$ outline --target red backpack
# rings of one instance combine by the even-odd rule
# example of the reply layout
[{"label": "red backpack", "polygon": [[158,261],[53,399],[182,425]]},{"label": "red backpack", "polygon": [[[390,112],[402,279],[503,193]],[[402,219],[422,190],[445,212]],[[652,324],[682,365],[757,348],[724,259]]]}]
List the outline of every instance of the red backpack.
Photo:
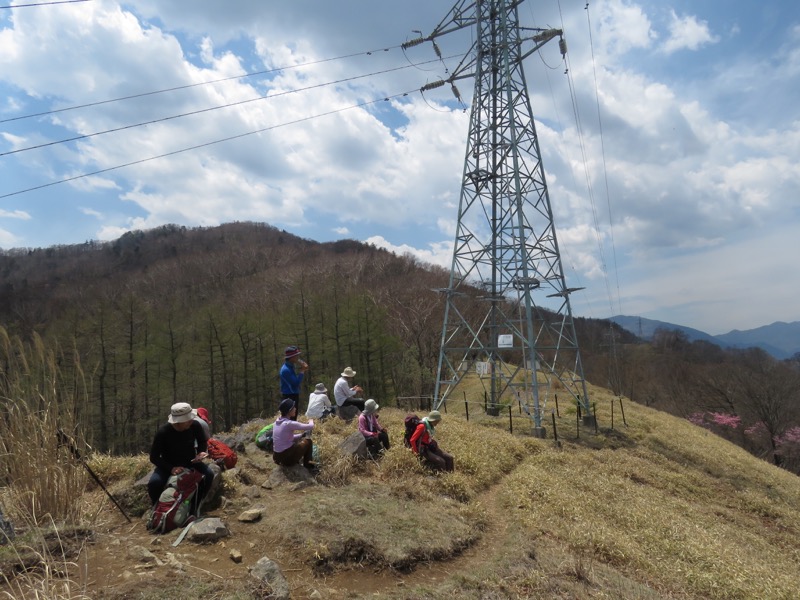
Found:
[{"label": "red backpack", "polygon": [[178,527],[182,527],[195,520],[196,516],[192,512],[192,505],[194,497],[198,490],[199,484],[203,477],[202,473],[193,469],[184,469],[180,474],[170,476],[167,485],[160,495],[159,500],[153,508],[147,523],[147,529],[154,533],[166,533]]},{"label": "red backpack", "polygon": [[207,451],[210,458],[226,469],[233,469],[237,463],[238,459],[236,452],[224,443],[214,438],[212,438],[207,441]]}]

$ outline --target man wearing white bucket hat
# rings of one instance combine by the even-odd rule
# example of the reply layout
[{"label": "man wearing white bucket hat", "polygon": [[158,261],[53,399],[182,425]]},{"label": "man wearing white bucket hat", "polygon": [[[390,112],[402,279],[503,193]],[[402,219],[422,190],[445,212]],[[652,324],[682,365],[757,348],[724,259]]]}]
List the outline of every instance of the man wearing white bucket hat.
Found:
[{"label": "man wearing white bucket hat", "polygon": [[175,475],[186,469],[194,469],[203,474],[199,487],[193,514],[213,481],[213,473],[207,464],[202,462],[207,456],[207,439],[203,428],[194,418],[197,413],[187,402],[172,404],[167,423],[163,424],[156,432],[150,453],[150,461],[156,466],[148,484],[148,493],[152,502],[156,504],[171,475]]},{"label": "man wearing white bucket hat", "polygon": [[334,388],[334,397],[338,407],[349,406],[356,406],[360,411],[364,411],[364,401],[356,396],[363,391],[359,385],[351,386],[352,381],[357,372],[348,366],[343,371],[340,378],[336,382]]}]

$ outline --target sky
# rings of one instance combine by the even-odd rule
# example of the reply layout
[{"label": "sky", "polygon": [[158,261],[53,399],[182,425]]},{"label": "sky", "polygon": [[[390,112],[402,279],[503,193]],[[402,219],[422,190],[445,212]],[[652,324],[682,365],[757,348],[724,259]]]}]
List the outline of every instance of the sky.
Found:
[{"label": "sky", "polygon": [[[182,2],[93,0],[52,4],[27,0],[0,0],[0,246],[3,250],[114,240],[126,232],[171,224],[206,227],[234,221],[261,221],[317,242],[355,238],[450,269],[473,81],[459,80],[460,100],[446,86],[421,93],[421,86],[448,77],[469,50],[473,32],[466,28],[438,39],[441,60],[429,42],[403,51],[401,43],[432,31],[448,14],[455,2],[360,0],[269,2],[201,0]],[[563,60],[555,40],[525,60],[524,66],[567,286],[585,288],[571,296],[575,316],[602,318],[622,313],[660,320],[718,334],[800,319],[798,252],[800,225],[800,4],[795,0],[731,1],[727,0],[528,0],[518,9],[522,26],[563,29],[569,51]]]}]

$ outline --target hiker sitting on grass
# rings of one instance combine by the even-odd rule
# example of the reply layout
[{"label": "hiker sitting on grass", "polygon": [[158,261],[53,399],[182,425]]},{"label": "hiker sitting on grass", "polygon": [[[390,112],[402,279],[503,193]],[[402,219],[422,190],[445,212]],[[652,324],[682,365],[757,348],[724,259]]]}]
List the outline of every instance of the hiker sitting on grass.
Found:
[{"label": "hiker sitting on grass", "polygon": [[358,419],[358,428],[366,440],[368,451],[373,457],[389,449],[390,446],[388,433],[386,429],[380,425],[377,413],[379,406],[374,399],[368,399],[365,403],[365,407]]},{"label": "hiker sitting on grass", "polygon": [[442,417],[440,411],[434,410],[419,423],[410,439],[412,451],[423,459],[427,465],[435,470],[454,471],[454,465],[453,456],[440,449],[437,442],[434,438],[436,425],[441,422]]},{"label": "hiker sitting on grass", "polygon": [[312,460],[313,444],[311,439],[303,434],[296,434],[295,431],[311,431],[315,425],[312,419],[306,424],[295,421],[297,410],[296,402],[289,398],[284,398],[279,405],[280,416],[276,421],[273,428],[273,461],[277,464],[283,466],[293,466],[302,460],[305,467],[310,470],[314,469],[316,465]]},{"label": "hiker sitting on grass", "polygon": [[177,403],[172,405],[168,421],[157,430],[150,452],[150,462],[156,466],[148,484],[148,494],[154,506],[159,500],[159,496],[164,489],[171,475],[175,475],[186,469],[193,469],[202,473],[203,478],[199,485],[193,512],[194,513],[211,485],[214,475],[209,466],[202,461],[207,457],[207,438],[201,425],[193,419],[197,414],[188,403]]},{"label": "hiker sitting on grass", "polygon": [[328,390],[325,387],[323,383],[318,383],[315,387],[314,391],[310,393],[308,407],[306,411],[306,417],[323,420],[335,412],[327,395]]}]

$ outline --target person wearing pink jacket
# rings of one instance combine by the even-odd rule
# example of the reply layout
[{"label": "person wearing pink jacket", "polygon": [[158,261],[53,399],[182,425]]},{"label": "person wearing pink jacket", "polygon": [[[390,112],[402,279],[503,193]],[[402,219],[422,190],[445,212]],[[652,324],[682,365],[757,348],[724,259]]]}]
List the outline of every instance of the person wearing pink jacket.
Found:
[{"label": "person wearing pink jacket", "polygon": [[374,399],[368,399],[365,403],[364,409],[360,415],[358,421],[358,428],[366,440],[368,450],[371,455],[375,456],[389,449],[390,445],[388,433],[386,429],[380,425],[377,413],[379,406]]}]

